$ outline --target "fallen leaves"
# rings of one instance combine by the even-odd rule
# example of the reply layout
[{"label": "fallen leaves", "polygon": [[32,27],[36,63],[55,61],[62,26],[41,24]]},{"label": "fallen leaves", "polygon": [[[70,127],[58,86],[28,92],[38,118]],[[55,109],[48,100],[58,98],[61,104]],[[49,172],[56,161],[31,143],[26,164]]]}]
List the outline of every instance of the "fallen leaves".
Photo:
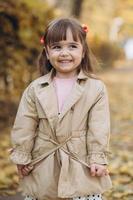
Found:
[{"label": "fallen leaves", "polygon": [[10,142],[9,131],[10,129],[8,128],[6,128],[3,130],[3,134],[0,135],[0,161],[1,159],[0,166],[0,196],[1,194],[3,195],[5,194],[9,195],[13,195],[17,189],[18,185],[18,178],[16,168],[10,161],[9,158],[9,154],[8,150],[9,146],[11,146]]},{"label": "fallen leaves", "polygon": [[109,169],[113,184],[113,188],[104,195],[109,200],[132,200],[133,198],[133,143],[132,145],[133,137],[133,103],[132,99],[133,77],[133,70],[131,71],[121,69],[119,70],[113,70],[106,72],[108,73],[101,74],[102,79],[103,79],[107,86],[109,96],[111,115],[111,122],[112,126],[111,127],[112,131],[111,138],[110,148],[112,155],[110,158],[110,164]]}]

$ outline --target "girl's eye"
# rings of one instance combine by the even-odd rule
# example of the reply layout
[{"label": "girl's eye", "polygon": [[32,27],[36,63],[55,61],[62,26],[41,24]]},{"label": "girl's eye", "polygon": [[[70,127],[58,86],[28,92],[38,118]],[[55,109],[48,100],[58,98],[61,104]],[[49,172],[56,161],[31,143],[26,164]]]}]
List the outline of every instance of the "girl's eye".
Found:
[{"label": "girl's eye", "polygon": [[70,48],[77,48],[77,46],[75,45],[70,45]]},{"label": "girl's eye", "polygon": [[55,46],[52,46],[52,49],[60,49],[62,47],[58,45]]}]

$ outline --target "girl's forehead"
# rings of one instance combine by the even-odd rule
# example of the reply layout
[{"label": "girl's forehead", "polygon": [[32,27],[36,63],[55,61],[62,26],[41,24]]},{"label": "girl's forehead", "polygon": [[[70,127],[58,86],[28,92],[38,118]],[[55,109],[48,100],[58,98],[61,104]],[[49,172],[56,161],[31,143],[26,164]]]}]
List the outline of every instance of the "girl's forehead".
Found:
[{"label": "girl's forehead", "polygon": [[66,28],[64,26],[64,29],[60,29],[52,30],[48,33],[47,38],[47,43],[50,44],[57,42],[69,40],[70,41],[81,42],[79,35],[79,33],[75,30],[74,30],[71,28],[70,27]]},{"label": "girl's forehead", "polygon": [[75,41],[72,33],[70,29],[69,28],[66,32],[66,37],[65,41],[64,39],[57,42],[62,43],[68,43],[66,42],[71,43],[76,43],[80,42],[79,37],[78,39],[78,35]]},{"label": "girl's forehead", "polygon": [[[66,38],[67,40],[71,40],[75,41],[74,38],[73,34],[71,30],[71,29],[68,28],[66,32]],[[77,35],[76,39],[78,42],[79,39]]]}]

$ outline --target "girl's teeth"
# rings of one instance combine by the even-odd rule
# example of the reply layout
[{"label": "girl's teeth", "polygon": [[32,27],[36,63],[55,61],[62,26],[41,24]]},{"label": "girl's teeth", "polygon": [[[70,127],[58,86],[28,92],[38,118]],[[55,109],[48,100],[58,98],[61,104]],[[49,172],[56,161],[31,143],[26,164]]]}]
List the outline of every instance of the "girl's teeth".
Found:
[{"label": "girl's teeth", "polygon": [[67,63],[72,61],[60,61],[63,63]]}]

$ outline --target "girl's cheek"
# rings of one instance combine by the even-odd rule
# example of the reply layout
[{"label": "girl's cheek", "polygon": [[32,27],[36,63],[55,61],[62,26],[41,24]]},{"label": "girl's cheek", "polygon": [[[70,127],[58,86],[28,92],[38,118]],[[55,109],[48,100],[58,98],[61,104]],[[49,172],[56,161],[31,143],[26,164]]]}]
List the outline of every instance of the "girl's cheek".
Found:
[{"label": "girl's cheek", "polygon": [[60,53],[56,51],[55,51],[51,53],[51,57],[55,57]]}]

